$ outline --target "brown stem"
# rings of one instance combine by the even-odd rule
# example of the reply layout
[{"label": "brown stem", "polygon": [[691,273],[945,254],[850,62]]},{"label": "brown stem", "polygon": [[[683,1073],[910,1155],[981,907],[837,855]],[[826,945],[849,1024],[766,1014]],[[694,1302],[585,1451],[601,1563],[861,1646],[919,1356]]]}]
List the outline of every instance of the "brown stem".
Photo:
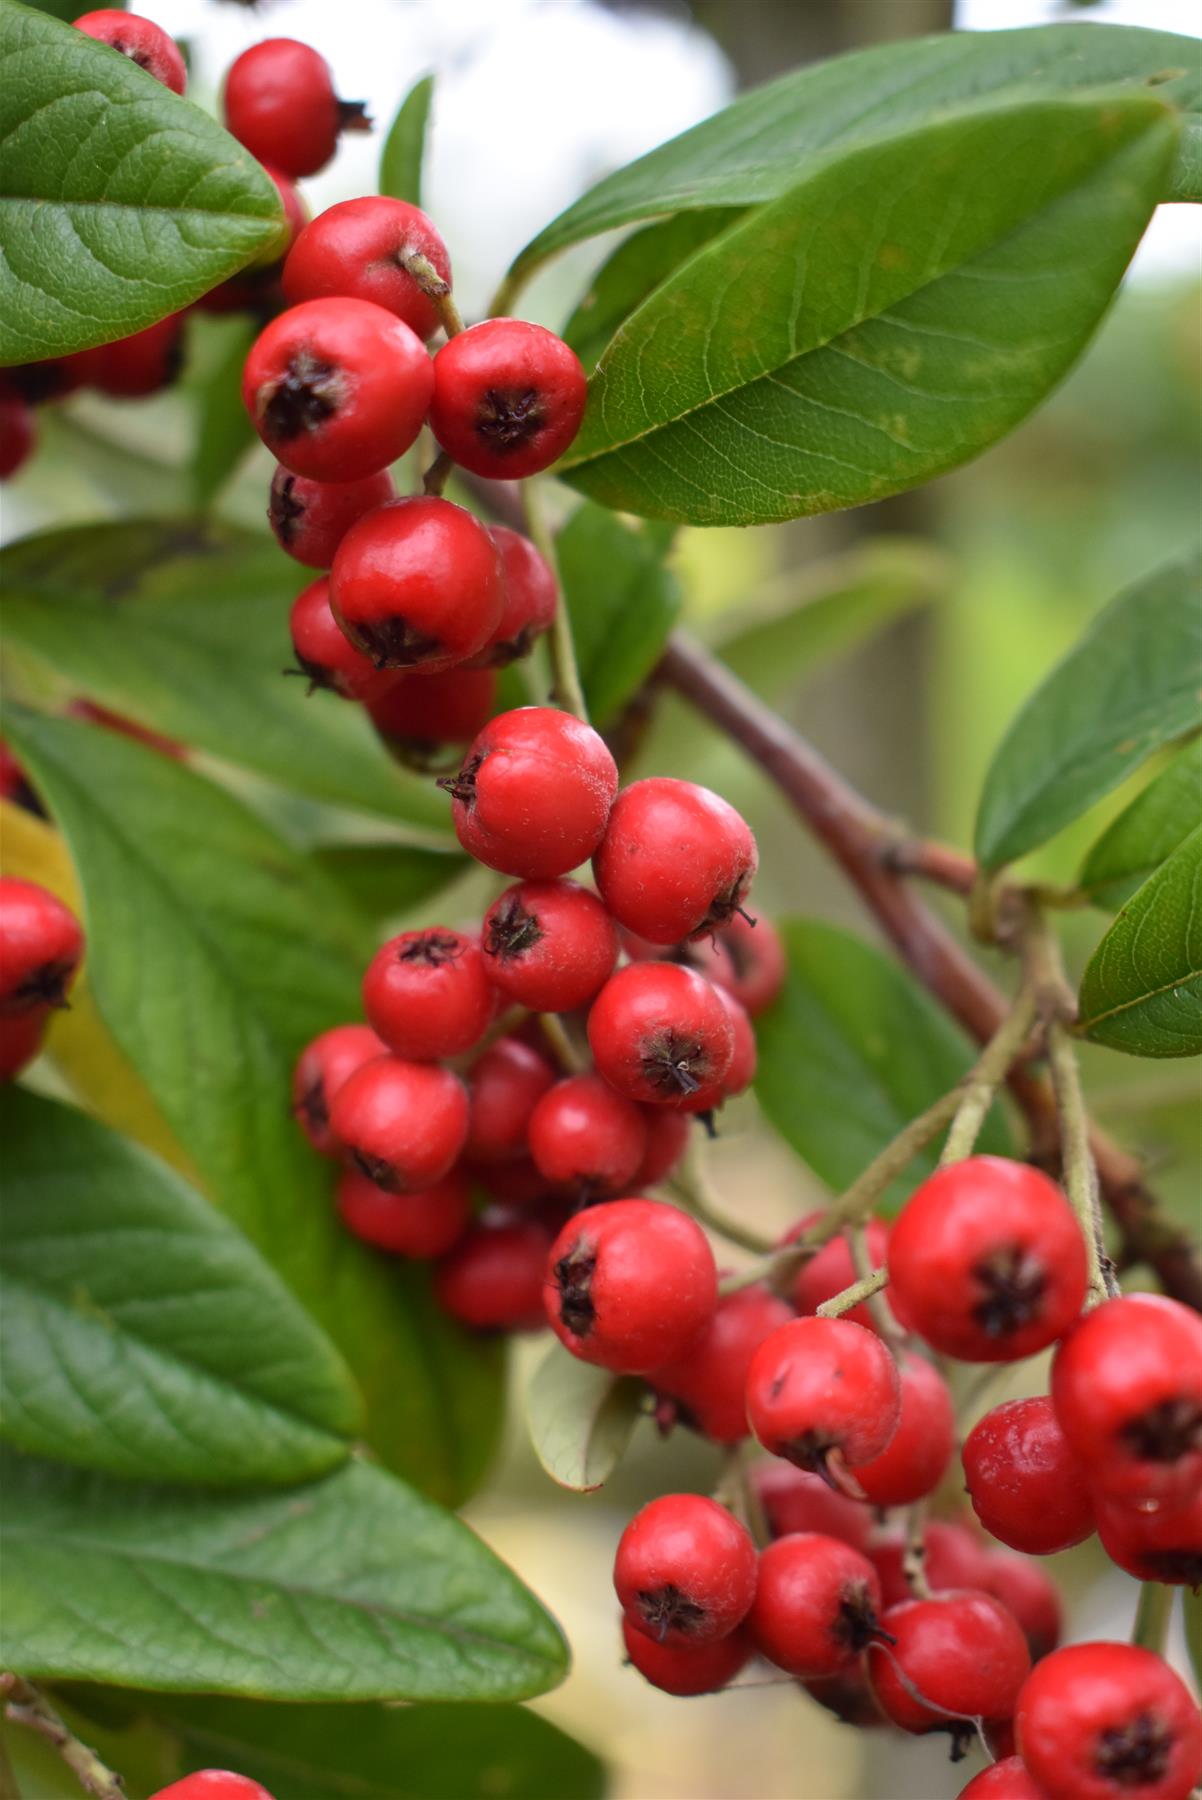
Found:
[{"label": "brown stem", "polygon": [[125,1788],[121,1777],[106,1767],[89,1747],[76,1737],[39,1689],[13,1673],[0,1676],[0,1688],[6,1699],[5,1713],[7,1718],[37,1732],[55,1748],[87,1794],[94,1796],[96,1800],[125,1800]]},{"label": "brown stem", "polygon": [[935,840],[907,837],[898,838],[882,852],[887,867],[895,873],[920,877],[966,897],[972,892],[978,873],[975,860],[952,847]]}]

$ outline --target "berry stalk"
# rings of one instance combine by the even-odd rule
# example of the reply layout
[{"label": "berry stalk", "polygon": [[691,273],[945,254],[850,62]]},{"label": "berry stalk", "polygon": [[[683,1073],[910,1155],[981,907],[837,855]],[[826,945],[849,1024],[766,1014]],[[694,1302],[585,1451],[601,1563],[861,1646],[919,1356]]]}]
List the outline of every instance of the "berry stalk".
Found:
[{"label": "berry stalk", "polygon": [[122,1779],[105,1765],[87,1745],[77,1738],[39,1689],[16,1675],[7,1673],[0,1677],[0,1689],[7,1697],[5,1716],[10,1720],[34,1730],[56,1749],[85,1792],[99,1800],[125,1800],[125,1787]]},{"label": "berry stalk", "polygon": [[588,709],[578,671],[570,617],[559,578],[554,539],[546,520],[536,483],[527,480],[522,487],[524,515],[527,533],[555,576],[558,603],[547,635],[552,673],[552,693],[557,702],[581,721],[588,723]]}]

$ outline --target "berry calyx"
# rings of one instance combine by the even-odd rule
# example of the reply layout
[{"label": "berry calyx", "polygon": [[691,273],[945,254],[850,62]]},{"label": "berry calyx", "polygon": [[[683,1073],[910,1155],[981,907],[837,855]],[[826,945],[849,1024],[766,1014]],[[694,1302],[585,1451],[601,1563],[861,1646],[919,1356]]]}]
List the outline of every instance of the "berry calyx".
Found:
[{"label": "berry calyx", "polygon": [[[465,1154],[469,1161],[486,1164],[510,1161],[523,1155],[526,1149],[528,1127],[534,1108],[555,1081],[555,1072],[545,1058],[518,1037],[508,1036],[499,1039],[479,1055],[466,1076],[471,1110]],[[546,1184],[540,1177],[539,1193],[545,1192]]]},{"label": "berry calyx", "polygon": [[364,1010],[373,1029],[394,1054],[420,1062],[454,1056],[475,1046],[493,1018],[495,997],[476,938],[441,926],[401,933],[383,945],[370,962],[362,984]]},{"label": "berry calyx", "polygon": [[372,195],[352,199],[330,206],[303,229],[290,251],[283,272],[284,291],[290,303],[330,296],[347,296],[376,304],[398,317],[424,341],[440,328],[440,315],[430,290],[412,271],[415,260],[429,265],[433,280],[449,291],[452,267],[445,244],[431,220],[417,207],[399,199]]},{"label": "berry calyx", "polygon": [[349,642],[335,620],[330,605],[330,582],[323,576],[303,590],[292,605],[289,624],[296,671],[308,679],[309,691],[328,690],[347,700],[373,704],[383,700],[398,678],[391,670],[379,670]]},{"label": "berry calyx", "polygon": [[737,811],[718,795],[691,782],[669,778],[647,778],[624,789],[615,802],[606,832],[592,863],[601,897],[620,924],[653,944],[670,945],[724,925],[741,909],[759,861],[753,834]]},{"label": "berry calyx", "polygon": [[717,1640],[684,1646],[658,1641],[637,1628],[623,1614],[622,1631],[627,1660],[653,1686],[673,1696],[688,1697],[717,1692],[728,1685],[744,1667],[755,1650],[748,1633],[739,1628]]},{"label": "berry calyx", "polygon": [[1095,1527],[1085,1467],[1068,1443],[1047,1395],[1006,1402],[990,1411],[973,1428],[963,1445],[962,1456],[968,1493],[979,1521],[993,1536],[1016,1550],[1037,1555],[1055,1554],[1085,1540]]},{"label": "berry calyx", "polygon": [[559,1081],[539,1100],[531,1116],[528,1137],[531,1157],[549,1185],[589,1200],[622,1192],[638,1169],[646,1150],[646,1127],[642,1111],[593,1074],[579,1074]]},{"label": "berry calyx", "polygon": [[877,1507],[907,1505],[933,1492],[942,1479],[954,1452],[956,1437],[954,1407],[946,1382],[930,1362],[912,1353],[900,1357],[900,1415],[897,1427],[886,1448],[869,1462],[857,1466],[855,1476],[867,1500]]},{"label": "berry calyx", "polygon": [[1138,1796],[1138,1800],[1184,1800],[1196,1783],[1202,1763],[1202,1720],[1183,1683],[1160,1657],[1143,1648],[1111,1641],[1071,1645],[1042,1660],[1029,1676],[1017,1700],[1016,1721],[1019,1752],[1040,1793],[1052,1800],[1120,1800],[1120,1796]]},{"label": "berry calyx", "polygon": [[624,1613],[633,1627],[660,1643],[680,1647],[703,1644],[726,1636],[746,1618],[756,1594],[758,1556],[748,1532],[723,1505],[695,1494],[669,1494],[646,1504],[627,1525],[619,1542],[614,1565],[614,1586]]},{"label": "berry calyx", "polygon": [[491,526],[489,531],[501,558],[503,603],[501,619],[492,636],[474,660],[474,666],[499,667],[528,655],[538,637],[548,630],[556,615],[558,597],[555,576],[545,559],[528,538],[503,526]]},{"label": "berry calyx", "polygon": [[758,1648],[772,1663],[800,1679],[826,1678],[849,1670],[871,1641],[891,1641],[878,1622],[881,1605],[880,1585],[873,1566],[863,1554],[839,1539],[814,1533],[782,1536],[761,1553],[756,1597],[747,1623]]},{"label": "berry calyx", "polygon": [[0,877],[0,1016],[9,1017],[68,1005],[66,998],[84,953],[84,934],[72,911],[39,884],[12,877]]},{"label": "berry calyx", "polygon": [[747,1412],[752,1431],[764,1448],[858,1497],[857,1485],[847,1472],[881,1454],[897,1429],[900,1413],[900,1383],[897,1368],[888,1350],[872,1333],[842,1319],[813,1318],[790,1321],[764,1341],[753,1357],[747,1380]]},{"label": "berry calyx", "polygon": [[74,20],[74,28],[125,56],[174,93],[182,96],[186,91],[187,71],[183,56],[172,38],[150,20],[118,8],[89,11]]},{"label": "berry calyx", "polygon": [[251,47],[236,59],[227,73],[223,96],[225,127],[259,160],[294,178],[317,174],[333,157],[341,130],[366,131],[372,128],[362,103],[341,101],[336,94],[329,65],[314,48],[291,38],[271,38]]},{"label": "berry calyx", "polygon": [[976,1720],[1009,1720],[1031,1663],[1022,1630],[1006,1608],[991,1595],[975,1590],[953,1590],[928,1599],[908,1600],[887,1609],[880,1623],[894,1641],[868,1646],[868,1673],[878,1704],[893,1723],[913,1735],[944,1729],[952,1734],[954,1761],[976,1735]]},{"label": "berry calyx", "polygon": [[353,482],[316,482],[294,474],[282,466],[277,467],[270,489],[268,521],[280,547],[301,564],[328,571],[338,546],[351,526],[367,512],[396,498],[394,483],[387,468]]},{"label": "berry calyx", "polygon": [[588,1038],[597,1069],[618,1092],[641,1102],[690,1110],[699,1095],[703,1104],[710,1103],[730,1068],[735,1047],[730,1017],[716,990],[700,976],[678,964],[637,962],[617,971],[602,988],[588,1015]]},{"label": "berry calyx", "polygon": [[1040,1792],[1018,1756],[1009,1756],[979,1772],[961,1791],[959,1800],[1043,1800]]},{"label": "berry calyx", "polygon": [[761,915],[753,920],[739,911],[708,935],[687,944],[685,960],[714,983],[728,990],[754,1020],[774,1002],[783,988],[787,972],[785,951],[780,935],[770,920]]},{"label": "berry calyx", "polygon": [[578,357],[559,337],[535,324],[502,317],[477,324],[451,338],[436,354],[430,425],[440,445],[458,464],[477,475],[502,480],[524,479],[548,467],[567,449],[579,429],[587,396],[587,381]]},{"label": "berry calyx", "polygon": [[428,1259],[446,1254],[463,1235],[470,1217],[470,1192],[467,1178],[455,1169],[428,1189],[405,1193],[390,1192],[378,1186],[353,1168],[342,1173],[337,1186],[337,1207],[343,1222],[354,1235],[378,1249],[406,1257]]},{"label": "berry calyx", "polygon": [[496,693],[495,672],[457,667],[438,674],[405,675],[392,670],[385,673],[391,678],[384,693],[366,706],[373,727],[389,752],[406,767],[423,767],[444,747],[468,743],[481,729],[493,711]]},{"label": "berry calyx", "polygon": [[340,1155],[342,1148],[330,1129],[330,1111],[333,1098],[347,1079],[365,1064],[386,1054],[386,1046],[367,1025],[348,1024],[323,1032],[304,1049],[295,1066],[292,1084],[293,1110],[308,1141],[320,1154],[331,1157]]},{"label": "berry calyx", "polygon": [[656,1411],[662,1429],[670,1423],[681,1423],[715,1442],[731,1445],[748,1436],[745,1400],[745,1383],[752,1356],[763,1340],[792,1316],[786,1303],[756,1284],[722,1297],[703,1332],[681,1359],[652,1372],[648,1378],[657,1395],[669,1405]]},{"label": "berry calyx", "polygon": [[262,1785],[248,1777],[228,1771],[212,1769],[195,1772],[149,1796],[149,1800],[273,1800],[273,1796]]},{"label": "berry calyx", "polygon": [[544,1273],[552,1240],[549,1231],[537,1220],[486,1214],[470,1226],[455,1248],[437,1264],[434,1279],[434,1293],[445,1311],[466,1326],[479,1331],[518,1331],[538,1329],[546,1325],[543,1298]]},{"label": "berry calyx", "polygon": [[345,1081],[331,1100],[330,1128],[352,1167],[389,1192],[404,1193],[425,1190],[446,1176],[462,1150],[467,1134],[467,1097],[462,1082],[446,1068],[384,1056],[364,1065]]},{"label": "berry calyx", "polygon": [[482,922],[481,945],[491,981],[509,999],[534,1011],[567,1012],[589,1004],[613,971],[618,949],[616,929],[600,900],[587,889],[569,880],[528,882],[510,888],[491,905]]},{"label": "berry calyx", "polygon": [[1162,1507],[1152,1510],[1123,1505],[1099,1493],[1097,1497],[1097,1527],[1099,1539],[1111,1560],[1138,1580],[1188,1586],[1196,1590],[1202,1585],[1202,1489],[1182,1507]]}]

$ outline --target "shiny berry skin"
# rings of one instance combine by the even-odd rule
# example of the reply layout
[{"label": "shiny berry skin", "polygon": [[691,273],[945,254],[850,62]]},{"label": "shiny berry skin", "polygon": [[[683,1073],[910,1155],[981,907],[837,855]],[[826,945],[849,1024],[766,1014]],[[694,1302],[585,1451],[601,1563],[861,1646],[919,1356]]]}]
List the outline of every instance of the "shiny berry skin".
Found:
[{"label": "shiny berry skin", "polygon": [[1136,1294],[1106,1302],[1084,1315],[1058,1348],[1052,1368],[1052,1399],[1061,1427],[1098,1489],[1118,1499],[1181,1505],[1202,1486],[1202,1318],[1176,1301],[1151,1294]]},{"label": "shiny berry skin", "polygon": [[386,1046],[367,1025],[348,1024],[332,1028],[316,1037],[302,1053],[295,1066],[292,1085],[293,1110],[308,1141],[322,1156],[340,1156],[342,1147],[330,1129],[330,1108],[334,1096],[346,1080],[366,1063],[386,1054]]},{"label": "shiny berry skin", "polygon": [[747,1625],[759,1649],[774,1665],[801,1679],[825,1678],[847,1671],[878,1633],[878,1615],[881,1609],[880,1585],[872,1565],[863,1554],[837,1538],[811,1533],[781,1537],[761,1552],[758,1587]]},{"label": "shiny berry skin", "polygon": [[[872,1644],[868,1651],[868,1674],[878,1702],[890,1721],[911,1734],[950,1730],[955,1748],[975,1737],[974,1719],[1009,1719],[1031,1664],[1022,1630],[1006,1608],[991,1595],[977,1590],[950,1590],[926,1600],[906,1600],[886,1610],[880,1625],[896,1639],[894,1645]],[[918,1698],[910,1689],[916,1689],[929,1704]]]},{"label": "shiny berry skin", "polygon": [[379,670],[345,638],[330,608],[330,585],[327,577],[321,577],[303,590],[292,605],[289,624],[297,671],[308,679],[310,693],[321,688],[335,693],[344,699],[370,704],[384,699],[398,678],[391,670]]},{"label": "shiny berry skin", "polygon": [[654,944],[672,945],[725,924],[741,906],[748,893],[758,860],[754,836],[738,812],[719,796],[692,782],[670,778],[648,778],[631,784],[617,797],[605,836],[592,861],[597,887],[618,923]]},{"label": "shiny berry skin", "polygon": [[37,1007],[20,1014],[6,1015],[0,1012],[0,1081],[12,1080],[39,1054],[49,1016],[47,1007]]},{"label": "shiny berry skin", "polygon": [[961,1791],[959,1800],[1044,1800],[1019,1757],[1009,1756],[979,1772]]},{"label": "shiny berry skin", "polygon": [[[544,1057],[517,1037],[505,1036],[486,1048],[473,1064],[466,1077],[470,1103],[470,1119],[465,1154],[469,1161],[486,1164],[516,1159],[525,1153],[530,1118],[535,1106],[555,1081],[555,1071]],[[540,1176],[540,1194],[547,1186]]]},{"label": "shiny berry skin", "polygon": [[873,1515],[864,1505],[839,1493],[818,1475],[805,1472],[777,1459],[754,1464],[753,1479],[771,1534],[776,1538],[798,1533],[816,1533],[836,1538],[858,1550],[865,1550],[869,1544]]},{"label": "shiny berry skin", "polygon": [[900,1381],[891,1354],[873,1334],[842,1319],[795,1319],[768,1337],[755,1354],[748,1374],[746,1394],[748,1418],[754,1435],[769,1452],[843,1486],[847,1469],[870,1461],[884,1450],[897,1427],[900,1413]]},{"label": "shiny berry skin", "polygon": [[670,1494],[649,1502],[630,1520],[619,1541],[614,1566],[614,1587],[626,1617],[635,1628],[659,1643],[682,1647],[707,1643],[726,1636],[746,1618],[756,1594],[757,1554],[749,1533],[726,1508],[711,1499],[693,1494]]},{"label": "shiny berry skin", "polygon": [[[932,1591],[966,1588],[989,1590],[990,1553],[976,1535],[954,1522],[932,1520],[923,1531],[923,1575]],[[889,1607],[912,1597],[904,1568],[905,1538],[899,1529],[872,1538],[867,1550],[880,1578],[884,1604]]]},{"label": "shiny berry skin", "polygon": [[711,1100],[731,1066],[734,1044],[731,1021],[716,989],[693,971],[671,963],[636,963],[619,970],[602,988],[588,1015],[588,1037],[598,1072],[618,1091],[641,1102],[690,1110],[695,1099]]},{"label": "shiny berry skin", "polygon": [[482,728],[494,710],[497,678],[491,670],[473,670],[457,667],[439,674],[403,674],[387,670],[392,679],[383,696],[366,705],[373,727],[388,751],[406,766],[419,765],[444,746],[468,743]]},{"label": "shiny berry skin", "polygon": [[273,1800],[273,1796],[262,1785],[246,1776],[222,1770],[202,1770],[189,1775],[150,1796],[148,1800]]},{"label": "shiny berry skin", "polygon": [[1079,1314],[1087,1288],[1085,1247],[1072,1208],[1058,1187],[1044,1173],[1026,1165],[994,1156],[975,1156],[942,1168],[920,1185],[893,1224],[888,1251],[889,1281],[909,1324],[935,1349],[964,1361],[991,1362],[1024,1358],[1054,1342]]},{"label": "shiny berry skin", "polygon": [[602,837],[618,785],[615,761],[597,732],[568,713],[545,707],[524,707],[497,716],[472,742],[460,774],[444,784],[451,795],[454,828],[463,848],[486,866],[530,881],[562,877],[588,859]]},{"label": "shiny berry skin", "polygon": [[768,1335],[792,1317],[789,1307],[763,1287],[754,1285],[722,1297],[701,1335],[680,1360],[654,1371],[648,1378],[656,1393],[671,1402],[668,1408],[656,1413],[662,1424],[681,1422],[715,1442],[732,1445],[748,1436],[745,1402],[745,1380],[753,1353]]},{"label": "shiny berry skin", "polygon": [[430,360],[419,338],[391,314],[364,301],[340,298],[305,302],[280,314],[261,332],[247,355],[242,378],[242,398],[257,432],[279,462],[292,472],[318,481],[346,483],[374,475],[401,456],[415,441],[428,407],[432,379]]},{"label": "shiny berry skin", "polygon": [[384,944],[370,961],[362,983],[363,1006],[369,1023],[394,1054],[419,1062],[454,1056],[472,1048],[482,1036],[493,1018],[495,997],[476,938],[443,927],[401,933]]},{"label": "shiny berry skin", "polygon": [[648,1132],[647,1147],[643,1161],[634,1178],[633,1186],[640,1191],[655,1185],[670,1176],[684,1154],[688,1141],[690,1122],[688,1116],[657,1106],[643,1108]]},{"label": "shiny berry skin", "polygon": [[1094,1530],[1094,1511],[1088,1490],[1086,1470],[1067,1442],[1047,1395],[1007,1402],[986,1413],[971,1430],[961,1450],[966,1484],[976,1516],[991,1535],[1016,1550],[1036,1555],[1055,1554],[1083,1541]]},{"label": "shiny berry skin", "polygon": [[272,480],[267,518],[280,547],[297,561],[315,569],[329,570],[337,549],[350,527],[364,514],[395,499],[395,485],[387,468],[353,482],[316,482],[294,474],[280,464]]},{"label": "shiny berry skin", "polygon": [[1121,1800],[1124,1795],[1143,1800],[1186,1800],[1202,1769],[1202,1720],[1184,1684],[1161,1658],[1149,1650],[1123,1643],[1093,1642],[1069,1646],[1044,1659],[1031,1673],[1018,1698],[1016,1721],[1019,1751],[1041,1794],[1049,1800]]},{"label": "shiny berry skin", "polygon": [[452,668],[478,650],[494,628],[502,610],[499,556],[484,527],[466,510],[433,495],[398,500],[364,516],[349,530],[336,553],[331,574],[333,611],[348,639],[379,667],[435,673]]},{"label": "shiny berry skin", "polygon": [[489,641],[473,660],[473,666],[500,667],[528,655],[538,637],[548,630],[555,618],[558,602],[556,579],[547,562],[527,537],[503,526],[491,526],[488,531],[500,553],[504,594],[501,620]]},{"label": "shiny berry skin", "polygon": [[548,1319],[557,1336],[576,1357],[621,1373],[645,1373],[676,1359],[699,1337],[717,1305],[717,1279],[712,1250],[701,1228],[683,1212],[662,1202],[621,1198],[583,1211],[563,1227],[550,1251],[544,1282],[544,1302]]},{"label": "shiny berry skin", "polygon": [[753,1019],[773,1004],[783,987],[787,972],[785,950],[780,936],[772,922],[762,915],[753,920],[736,912],[710,936],[694,940],[688,947],[688,963],[713,982],[729,991]]},{"label": "shiny berry skin", "polygon": [[544,1327],[543,1278],[552,1236],[537,1220],[487,1214],[472,1225],[454,1249],[436,1265],[434,1292],[444,1310],[469,1328],[484,1331],[522,1331]]},{"label": "shiny berry skin", "polygon": [[360,103],[340,101],[336,95],[329,66],[316,50],[291,38],[272,38],[250,47],[235,60],[227,73],[222,100],[225,126],[256,158],[293,178],[316,174],[333,158],[341,130],[367,130],[371,128]]},{"label": "shiny berry skin", "polygon": [[1003,1603],[1015,1618],[1024,1632],[1033,1663],[1056,1648],[1062,1632],[1063,1612],[1059,1589],[1044,1567],[1029,1558],[1006,1551],[986,1550],[986,1574],[980,1585]]},{"label": "shiny berry skin", "polygon": [[28,403],[18,394],[0,394],[0,481],[7,480],[16,474],[33,452],[36,445],[37,431],[34,412]]},{"label": "shiny berry skin", "polygon": [[426,1190],[444,1177],[457,1159],[466,1140],[468,1111],[466,1091],[457,1077],[445,1068],[386,1056],[365,1064],[345,1081],[333,1097],[330,1110],[331,1131],[353,1167],[389,1192],[405,1193]]},{"label": "shiny berry skin", "polygon": [[452,337],[437,353],[430,425],[441,447],[461,466],[477,475],[502,480],[524,479],[548,467],[567,449],[579,429],[587,396],[587,381],[579,359],[563,341],[539,325],[508,318],[483,321]]},{"label": "shiny berry skin", "polygon": [[0,882],[0,1016],[11,1016],[64,1005],[84,952],[84,933],[75,915],[42,885],[12,877],[1,877]]},{"label": "shiny berry skin", "polygon": [[432,1259],[448,1252],[462,1236],[470,1218],[470,1190],[466,1176],[454,1169],[429,1189],[401,1194],[380,1188],[356,1170],[350,1168],[342,1173],[337,1186],[337,1207],[344,1224],[355,1236],[379,1249],[410,1258]]},{"label": "shiny berry skin", "polygon": [[[798,1313],[808,1316],[816,1313],[819,1306],[850,1287],[857,1279],[849,1246],[844,1236],[840,1235],[829,1240],[801,1265],[793,1284],[791,1298]],[[883,1221],[871,1217],[865,1224],[865,1245],[870,1262],[875,1269],[885,1263],[890,1230]],[[823,1217],[821,1210],[805,1215],[786,1235],[782,1243],[794,1242]],[[860,1303],[842,1316],[871,1330],[877,1329],[867,1303]],[[891,1301],[890,1289],[886,1288],[884,1295],[886,1305]]]},{"label": "shiny berry skin", "polygon": [[538,1101],[529,1123],[529,1150],[535,1164],[552,1187],[573,1192],[586,1199],[619,1194],[627,1187],[642,1161],[646,1147],[646,1127],[641,1109],[618,1094],[596,1074],[578,1074],[559,1081]]},{"label": "shiny berry skin", "polygon": [[1202,1584],[1202,1488],[1182,1507],[1164,1507],[1148,1510],[1125,1506],[1098,1494],[1097,1499],[1097,1528],[1100,1541],[1113,1563],[1138,1579],[1199,1588]]},{"label": "shiny berry skin", "polygon": [[175,94],[182,96],[186,91],[187,73],[184,58],[173,39],[150,20],[118,8],[89,11],[73,21],[75,28],[128,58]]},{"label": "shiny berry skin", "polygon": [[599,899],[591,891],[569,880],[530,882],[511,887],[492,904],[482,921],[481,944],[490,978],[507,999],[535,1011],[566,1012],[588,1005],[613,971],[618,949],[616,928]]},{"label": "shiny berry skin", "polygon": [[956,1440],[954,1408],[946,1382],[930,1362],[914,1354],[904,1354],[900,1359],[901,1405],[899,1423],[888,1445],[878,1456],[856,1468],[856,1478],[870,1504],[881,1507],[909,1504],[935,1491],[951,1460]]},{"label": "shiny berry skin", "polygon": [[283,271],[284,291],[290,303],[332,296],[349,296],[378,305],[399,318],[424,341],[440,328],[438,308],[405,266],[405,257],[420,256],[430,263],[439,279],[449,288],[452,270],[445,244],[431,220],[419,208],[402,200],[372,195],[344,201],[330,207],[305,227],[292,248]]},{"label": "shiny berry skin", "polygon": [[743,1668],[754,1653],[754,1647],[747,1633],[739,1628],[719,1639],[685,1647],[660,1642],[637,1629],[623,1614],[622,1629],[626,1658],[651,1685],[670,1695],[685,1697],[714,1693],[727,1686]]}]

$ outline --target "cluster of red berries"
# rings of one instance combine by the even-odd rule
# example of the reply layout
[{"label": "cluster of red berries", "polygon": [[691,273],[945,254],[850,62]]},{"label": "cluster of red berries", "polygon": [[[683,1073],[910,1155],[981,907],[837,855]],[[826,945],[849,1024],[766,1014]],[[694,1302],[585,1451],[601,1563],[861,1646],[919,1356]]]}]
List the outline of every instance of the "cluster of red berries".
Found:
[{"label": "cluster of red berries", "polygon": [[73,913],[41,885],[12,877],[0,877],[0,1081],[11,1080],[38,1054],[50,1014],[68,1004],[67,997],[84,955],[84,932]]}]

